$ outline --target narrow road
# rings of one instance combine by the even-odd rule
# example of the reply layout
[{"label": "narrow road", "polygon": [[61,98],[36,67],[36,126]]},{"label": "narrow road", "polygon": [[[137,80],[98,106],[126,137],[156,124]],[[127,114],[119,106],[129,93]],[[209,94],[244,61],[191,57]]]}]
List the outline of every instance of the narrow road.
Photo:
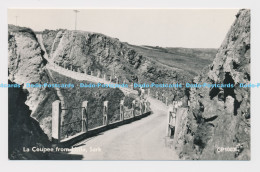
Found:
[{"label": "narrow road", "polygon": [[[54,63],[53,58],[48,58],[50,57],[47,52],[43,43],[43,41],[42,34],[36,34],[36,36],[40,45],[41,49],[45,52],[43,57],[48,61],[46,67],[48,70],[50,69],[60,74],[77,80],[84,81],[90,81],[94,83],[103,83],[108,85],[111,84],[117,84],[106,80],[106,79],[94,76],[89,75],[82,73],[69,70],[62,67]],[[129,94],[131,93],[137,95],[138,93],[138,91],[130,88],[124,87],[119,87],[120,91],[121,89],[125,94]],[[51,51],[53,51],[52,49]]]},{"label": "narrow road", "polygon": [[[119,127],[105,132],[95,137],[89,138],[75,145],[76,149],[83,149],[88,151],[83,153],[83,159],[86,160],[174,160],[179,159],[174,150],[165,146],[166,122],[167,106],[157,100],[149,98],[153,112],[154,113],[149,116],[138,121],[128,124]],[[82,150],[80,153],[78,150],[74,150],[69,154],[82,154]]]}]

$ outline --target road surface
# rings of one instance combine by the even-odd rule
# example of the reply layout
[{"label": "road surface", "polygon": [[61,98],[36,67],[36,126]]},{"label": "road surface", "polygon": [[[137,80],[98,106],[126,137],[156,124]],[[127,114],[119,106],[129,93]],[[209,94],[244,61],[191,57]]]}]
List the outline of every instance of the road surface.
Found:
[{"label": "road surface", "polygon": [[[70,154],[81,155],[83,155],[83,160],[174,160],[179,159],[174,150],[165,146],[166,122],[167,106],[157,100],[149,98],[149,100],[151,103],[151,107],[153,114],[140,120],[109,130],[97,136],[84,140],[74,146],[78,148],[70,152]],[[85,152],[82,154],[82,150]]]}]

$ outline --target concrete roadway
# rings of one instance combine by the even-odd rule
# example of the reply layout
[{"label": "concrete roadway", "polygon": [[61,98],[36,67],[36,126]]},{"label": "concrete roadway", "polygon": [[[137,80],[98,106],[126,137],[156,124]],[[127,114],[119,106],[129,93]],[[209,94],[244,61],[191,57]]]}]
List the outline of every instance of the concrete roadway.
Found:
[{"label": "concrete roadway", "polygon": [[[85,140],[80,142],[75,145],[76,149],[70,152],[70,154],[81,155],[83,155],[83,160],[177,160],[178,158],[174,150],[167,147],[165,145],[166,126],[167,106],[159,101],[151,98],[148,99],[151,103],[151,107],[153,114],[140,120],[119,127],[114,129],[109,130],[99,135]],[[85,152],[82,154],[82,150]]]}]

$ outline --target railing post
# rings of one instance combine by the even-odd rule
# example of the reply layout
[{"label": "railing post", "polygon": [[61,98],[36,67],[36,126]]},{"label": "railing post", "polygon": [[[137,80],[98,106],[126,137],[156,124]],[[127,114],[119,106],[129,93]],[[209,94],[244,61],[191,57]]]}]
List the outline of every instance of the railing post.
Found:
[{"label": "railing post", "polygon": [[119,79],[120,78],[116,77],[116,84],[119,84]]},{"label": "railing post", "polygon": [[82,104],[82,130],[80,131],[84,132],[88,131],[88,122],[87,107],[88,101],[83,101]]},{"label": "railing post", "polygon": [[106,80],[106,75],[105,73],[103,79]]},{"label": "railing post", "polygon": [[162,93],[162,100],[161,100],[163,103],[164,99],[164,93]]},{"label": "railing post", "polygon": [[101,74],[101,72],[99,70],[97,76],[99,78]]},{"label": "railing post", "polygon": [[140,108],[140,115],[144,114],[143,113],[143,105],[141,100],[140,102],[140,106],[139,104]]},{"label": "railing post", "polygon": [[176,129],[176,112],[177,112],[175,107],[174,106],[170,106],[168,110],[167,119],[167,123],[166,136],[171,137],[169,138],[174,137]]},{"label": "railing post", "polygon": [[61,101],[57,100],[52,103],[52,142],[57,143],[61,142],[60,141],[61,131],[60,132],[61,118]]},{"label": "railing post", "polygon": [[108,125],[108,101],[104,101],[103,114],[103,125]]},{"label": "railing post", "polygon": [[169,137],[170,135],[170,115],[172,111],[172,107],[169,107],[167,115],[167,123],[166,132],[166,136]]},{"label": "railing post", "polygon": [[120,103],[120,121],[123,121],[124,119],[124,100],[121,100]]},{"label": "railing post", "polygon": [[71,64],[71,71],[73,71],[73,66]]},{"label": "railing post", "polygon": [[134,118],[135,116],[135,100],[133,100],[132,105],[132,114]]},{"label": "railing post", "polygon": [[141,91],[141,98],[144,98],[145,93],[145,89],[141,87],[140,89]]},{"label": "railing post", "polygon": [[144,104],[144,113],[148,112],[147,111],[147,101],[145,99]]},{"label": "railing post", "polygon": [[168,106],[168,97],[166,97],[166,106]]}]

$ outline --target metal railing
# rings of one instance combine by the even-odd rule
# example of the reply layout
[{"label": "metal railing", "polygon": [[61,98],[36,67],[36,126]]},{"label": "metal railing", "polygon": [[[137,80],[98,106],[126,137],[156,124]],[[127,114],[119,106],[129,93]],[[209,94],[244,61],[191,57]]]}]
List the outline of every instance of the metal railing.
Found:
[{"label": "metal railing", "polygon": [[79,120],[71,122],[61,125],[61,139],[67,138],[81,132],[82,131],[81,126],[81,124],[83,120]]},{"label": "metal railing", "polygon": [[[53,139],[58,142],[62,142],[63,140],[67,140],[71,139],[76,135],[80,133],[86,133],[101,127],[105,127],[113,124],[114,125],[117,123],[139,116],[141,116],[149,111],[149,103],[147,102],[139,102],[143,105],[139,106],[140,110],[134,105],[136,104],[132,104],[132,108],[130,109],[124,106],[123,107],[122,109],[120,108],[119,120],[117,120],[113,122],[109,122],[108,116],[107,113],[108,105],[107,101],[104,102],[103,111],[103,118],[101,117],[91,117],[87,110],[87,101],[82,102],[82,107],[61,108],[61,103],[58,99],[53,103],[52,122],[52,130],[53,128],[52,137]],[[69,112],[70,114],[72,119],[75,118],[72,122],[64,122],[64,117],[61,117],[62,111],[67,111],[67,116]],[[76,109],[81,110],[81,116],[80,118],[79,115],[76,115],[71,111]],[[123,114],[123,116],[120,115]]]},{"label": "metal railing", "polygon": [[[101,83],[109,85],[110,84],[118,84],[113,82],[111,81],[113,80],[107,80],[107,78],[101,78],[93,75],[89,75],[89,74],[84,72],[84,73],[79,72],[75,71],[73,71],[67,68],[67,69],[62,67],[55,63],[51,63],[49,62],[46,66],[46,67],[63,75],[67,77],[68,77],[82,81],[86,81],[85,80],[96,83]],[[129,87],[120,87],[118,88],[124,92],[124,93],[129,94],[133,94],[137,95],[138,93],[138,91],[133,89],[133,88],[130,84]]]}]

